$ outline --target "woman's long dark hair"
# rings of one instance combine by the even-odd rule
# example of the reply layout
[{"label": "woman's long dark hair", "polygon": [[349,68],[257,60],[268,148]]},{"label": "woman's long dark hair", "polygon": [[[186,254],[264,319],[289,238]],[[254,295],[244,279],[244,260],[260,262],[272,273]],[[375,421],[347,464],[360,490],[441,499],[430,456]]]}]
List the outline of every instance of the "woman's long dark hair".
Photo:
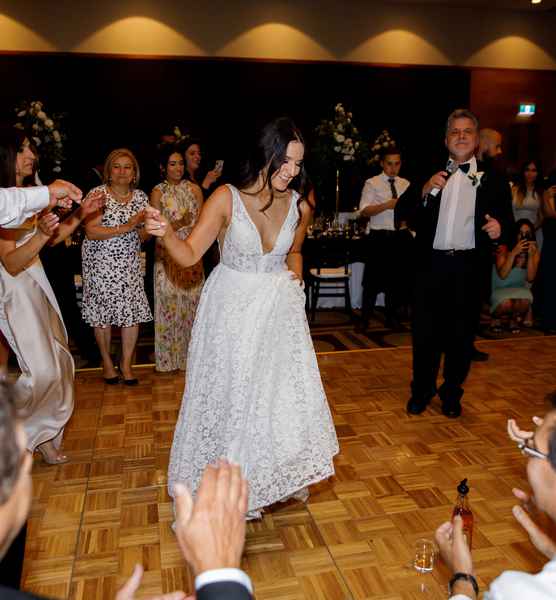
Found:
[{"label": "woman's long dark hair", "polygon": [[[200,149],[202,148],[200,140],[198,138],[190,137],[186,137],[186,139],[175,144],[180,149],[176,150],[181,153],[184,157],[185,168],[184,171],[184,178],[198,185],[202,183],[204,176],[202,177],[198,174],[195,175],[195,179],[192,177],[187,168],[187,159],[185,155],[187,150],[193,145],[198,145]],[[201,172],[202,166],[199,167],[199,172]]]},{"label": "woman's long dark hair", "polygon": [[[523,218],[516,221],[514,229],[514,245],[518,242],[520,238],[520,230],[523,225],[527,225],[527,226],[532,237],[531,241],[536,243],[535,232],[535,228],[533,224],[528,218]],[[519,258],[519,255],[515,257],[512,267],[514,266]],[[527,258],[524,262],[525,268],[527,265]]]},{"label": "woman's long dark hair", "polygon": [[[184,160],[185,165],[184,150],[176,143],[164,143],[159,146],[158,153],[158,162],[161,174],[163,179],[167,178],[166,177],[167,168],[170,157],[175,153],[180,154]],[[186,169],[184,169],[184,178],[190,179]]]},{"label": "woman's long dark hair", "polygon": [[[281,167],[286,157],[287,147],[290,142],[299,142],[305,146],[304,140],[300,131],[289,117],[280,117],[265,125],[259,135],[253,151],[250,157],[244,164],[240,172],[239,187],[242,191],[256,184],[261,174],[265,174],[261,188],[252,194],[258,194],[266,188],[270,194],[270,199],[260,212],[266,211],[273,203],[274,195],[271,183],[271,178]],[[293,187],[299,191],[298,210],[304,197],[307,179],[306,171],[303,163],[299,173],[293,181]]]},{"label": "woman's long dark hair", "polygon": [[17,155],[21,150],[26,137],[22,131],[13,127],[4,126],[0,128],[0,187],[16,187],[16,165]]},{"label": "woman's long dark hair", "polygon": [[541,163],[537,160],[533,159],[525,162],[520,169],[518,182],[516,187],[518,206],[522,206],[527,193],[527,189],[525,179],[525,171],[530,164],[534,165],[537,170],[537,177],[534,183],[534,191],[542,201],[543,187],[543,177]]}]

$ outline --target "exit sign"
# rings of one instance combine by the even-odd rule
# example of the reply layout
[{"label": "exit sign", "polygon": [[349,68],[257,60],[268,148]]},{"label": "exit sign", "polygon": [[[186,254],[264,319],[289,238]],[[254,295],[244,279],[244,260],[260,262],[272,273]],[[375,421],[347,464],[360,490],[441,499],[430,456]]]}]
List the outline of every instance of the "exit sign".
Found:
[{"label": "exit sign", "polygon": [[534,104],[520,104],[519,106],[519,110],[518,115],[521,116],[531,116],[535,114],[536,110],[536,105]]}]

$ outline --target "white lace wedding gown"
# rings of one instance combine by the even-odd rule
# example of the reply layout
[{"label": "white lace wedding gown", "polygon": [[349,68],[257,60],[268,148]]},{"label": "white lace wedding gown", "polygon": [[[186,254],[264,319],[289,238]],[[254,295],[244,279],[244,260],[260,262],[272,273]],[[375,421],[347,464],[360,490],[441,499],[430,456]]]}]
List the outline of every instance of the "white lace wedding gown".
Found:
[{"label": "white lace wedding gown", "polygon": [[249,484],[249,509],[251,517],[258,516],[262,508],[300,492],[308,486],[334,474],[333,457],[338,451],[338,442],[322,384],[305,312],[305,295],[298,283],[290,278],[285,261],[292,243],[298,218],[297,194],[293,193],[290,208],[272,251],[264,254],[259,233],[250,217],[236,188],[229,186],[233,199],[232,218],[221,249],[221,262],[213,271],[204,286],[193,327],[187,362],[186,386],[171,451],[168,483],[171,496],[175,482],[183,482],[195,493],[205,466],[223,456],[240,465]]}]

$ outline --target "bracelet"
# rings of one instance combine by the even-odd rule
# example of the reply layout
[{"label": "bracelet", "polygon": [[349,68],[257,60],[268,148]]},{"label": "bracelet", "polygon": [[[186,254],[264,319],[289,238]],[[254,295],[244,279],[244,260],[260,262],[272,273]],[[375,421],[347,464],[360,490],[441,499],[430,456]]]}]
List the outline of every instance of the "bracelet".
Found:
[{"label": "bracelet", "polygon": [[468,581],[471,584],[476,595],[478,598],[479,592],[479,587],[477,581],[473,575],[461,572],[456,572],[452,577],[449,582],[449,592],[452,596],[452,590],[453,586],[457,581],[462,580]]}]

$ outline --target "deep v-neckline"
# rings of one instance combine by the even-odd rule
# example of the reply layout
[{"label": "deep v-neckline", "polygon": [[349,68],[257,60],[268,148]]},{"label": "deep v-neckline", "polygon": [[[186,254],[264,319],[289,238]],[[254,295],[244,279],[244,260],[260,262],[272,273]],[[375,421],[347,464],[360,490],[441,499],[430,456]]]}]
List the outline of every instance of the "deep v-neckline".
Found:
[{"label": "deep v-neckline", "polygon": [[288,220],[292,207],[294,194],[290,190],[290,196],[288,210],[274,241],[272,248],[267,252],[265,252],[261,234],[259,230],[248,211],[241,196],[240,191],[236,188],[237,195],[249,222],[257,234],[261,253],[262,256],[266,256],[272,254],[276,247],[286,223]]}]

